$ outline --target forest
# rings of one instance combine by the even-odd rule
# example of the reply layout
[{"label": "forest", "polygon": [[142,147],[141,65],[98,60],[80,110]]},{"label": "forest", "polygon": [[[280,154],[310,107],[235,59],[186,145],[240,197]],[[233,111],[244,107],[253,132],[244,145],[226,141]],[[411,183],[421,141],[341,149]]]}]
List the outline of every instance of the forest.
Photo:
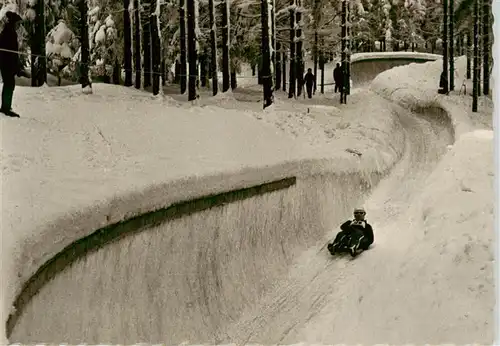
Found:
[{"label": "forest", "polygon": [[121,0],[21,0],[4,3],[2,12],[15,7],[23,19],[20,39],[21,55],[24,63],[31,71],[31,86],[41,86],[46,82],[48,73],[55,75],[59,82],[67,80],[80,83],[91,92],[92,81],[132,86],[159,94],[165,84],[178,84],[180,93],[187,93],[189,101],[197,99],[199,88],[211,88],[215,94],[237,88],[237,76],[243,64],[249,64],[264,92],[264,108],[272,103],[274,90],[285,90],[290,98],[301,95],[305,62],[313,61],[315,79],[323,77],[325,63],[338,59],[348,74],[350,54],[361,52],[392,51],[413,51],[443,54],[443,71],[446,78],[446,92],[454,89],[453,61],[457,56],[467,55],[467,78],[473,78],[475,93],[487,95],[490,91],[489,80],[492,64],[491,50],[493,39],[492,30],[491,0],[260,0]]}]

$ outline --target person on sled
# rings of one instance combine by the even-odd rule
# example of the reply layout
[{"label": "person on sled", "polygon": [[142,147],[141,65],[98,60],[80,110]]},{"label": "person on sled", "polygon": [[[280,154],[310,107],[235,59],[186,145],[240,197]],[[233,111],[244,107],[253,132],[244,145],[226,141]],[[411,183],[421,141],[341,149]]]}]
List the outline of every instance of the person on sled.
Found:
[{"label": "person on sled", "polygon": [[340,226],[341,232],[338,233],[333,243],[328,244],[328,248],[332,255],[343,248],[348,249],[352,257],[357,255],[359,251],[367,250],[374,240],[374,236],[372,226],[365,220],[366,212],[363,208],[354,208],[354,220],[348,220]]}]

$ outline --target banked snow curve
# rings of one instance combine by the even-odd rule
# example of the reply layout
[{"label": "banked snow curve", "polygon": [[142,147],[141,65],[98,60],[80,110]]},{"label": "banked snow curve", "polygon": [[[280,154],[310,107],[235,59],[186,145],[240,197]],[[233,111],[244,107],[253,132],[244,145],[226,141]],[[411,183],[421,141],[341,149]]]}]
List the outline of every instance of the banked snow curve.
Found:
[{"label": "banked snow curve", "polygon": [[[325,183],[330,185],[332,187],[332,191],[336,191],[338,195],[339,194],[343,194],[342,198],[344,199],[342,204],[344,208],[338,208],[344,210],[337,210],[336,213],[338,213],[338,217],[344,216],[346,212],[349,208],[357,203],[362,200],[364,194],[377,184],[378,180],[388,172],[386,171],[382,172],[377,172],[370,174],[362,174],[358,176],[351,175],[353,173],[343,174],[333,174],[332,176],[325,179],[319,179],[316,177],[305,179],[299,183],[299,187],[292,186],[295,178],[285,179],[277,183],[281,188],[285,188],[289,190],[294,189],[298,190],[289,194],[294,195],[296,198],[297,194],[296,193],[300,191],[304,192],[312,187],[318,189],[324,188]],[[315,213],[313,217],[309,219],[309,222],[317,218],[324,219],[324,215],[321,215],[321,213]],[[361,191],[357,191],[351,187],[362,184],[360,185],[366,185],[366,188]],[[340,191],[346,187],[351,189],[350,193],[340,193]],[[290,262],[290,258],[285,255],[281,262]],[[318,206],[322,213],[326,213],[325,206]],[[308,241],[300,238],[299,236],[295,239],[295,243],[302,241]],[[83,341],[88,342],[90,341],[86,340],[67,340],[73,342],[81,342]],[[288,198],[281,196],[277,201],[282,201]],[[15,324],[10,324],[12,325],[8,328],[12,330]],[[140,341],[149,341],[154,342],[156,341],[144,339]],[[308,221],[307,221],[299,226],[307,225]],[[293,198],[287,202],[292,204]],[[191,302],[190,304],[187,304],[191,306],[196,303]],[[304,189],[305,185],[309,187],[308,189]],[[219,340],[222,340],[224,338],[219,336]],[[212,307],[206,309],[211,310],[214,308]],[[211,325],[217,324],[212,321]],[[269,200],[275,197],[268,197]],[[59,268],[58,271],[62,270],[64,268]],[[311,198],[307,201],[311,203]],[[26,342],[24,340],[20,339],[22,342]],[[211,335],[220,334],[221,333],[217,333]],[[290,171],[294,171],[291,168]],[[269,189],[273,191],[273,188]],[[238,207],[242,209],[242,206]],[[280,265],[276,265],[277,268]],[[42,341],[37,339],[36,341]],[[51,342],[48,339],[47,342]],[[197,342],[194,339],[193,342]],[[350,195],[352,197],[347,197]],[[271,204],[269,207],[273,206]],[[151,333],[146,333],[147,335]],[[207,255],[210,257],[210,254]],[[211,340],[218,341],[213,339]],[[284,252],[287,250],[283,250]],[[263,188],[265,190],[267,189]]]}]

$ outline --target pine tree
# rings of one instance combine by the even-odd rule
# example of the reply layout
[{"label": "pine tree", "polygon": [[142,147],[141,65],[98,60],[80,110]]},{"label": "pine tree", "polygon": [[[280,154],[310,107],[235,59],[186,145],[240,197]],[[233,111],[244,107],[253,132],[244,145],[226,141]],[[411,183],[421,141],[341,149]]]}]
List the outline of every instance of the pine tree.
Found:
[{"label": "pine tree", "polygon": [[222,69],[223,79],[222,92],[227,92],[230,87],[230,59],[229,55],[230,45],[230,27],[229,18],[230,14],[229,5],[229,0],[222,0],[222,6],[223,4],[222,13]]},{"label": "pine tree", "polygon": [[151,47],[152,49],[151,40],[151,27],[152,27],[150,18],[151,16],[151,0],[143,0],[143,11],[141,11],[142,23],[142,34],[143,66],[144,70],[143,75],[144,80],[143,85],[144,88],[149,88],[152,84],[152,60]]},{"label": "pine tree", "polygon": [[125,79],[124,84],[127,88],[132,85],[132,40],[131,21],[129,9],[130,5],[130,0],[123,0],[123,2],[124,40],[123,46],[124,50],[124,59]]},{"label": "pine tree", "polygon": [[218,57],[217,50],[216,29],[214,0],[209,0],[209,12],[210,30],[211,52],[211,57],[210,61],[211,63],[210,68],[210,72],[212,83],[213,96],[217,95],[218,91],[218,76],[217,61]]},{"label": "pine tree", "polygon": [[271,0],[261,0],[261,12],[262,34],[261,46],[262,54],[262,63],[263,85],[264,103],[263,107],[264,109],[273,103],[273,87],[272,64],[272,44],[271,33],[272,29],[271,8],[272,7]]},{"label": "pine tree", "polygon": [[195,27],[196,29],[196,19],[197,21],[195,10],[197,0],[188,0],[186,8],[187,10],[187,31],[188,49],[189,67],[188,90],[188,101],[192,101],[197,99],[197,79],[198,75],[197,64],[197,38]]},{"label": "pine tree", "polygon": [[448,0],[442,0],[443,12],[443,34],[442,38],[443,52],[443,71],[442,71],[445,83],[443,90],[444,93],[448,93],[449,89],[448,68]]},{"label": "pine tree", "polygon": [[293,98],[296,94],[296,60],[295,51],[296,47],[295,40],[296,32],[295,34],[296,15],[295,17],[296,7],[296,0],[289,0],[291,1],[289,10],[290,14],[290,40],[289,47],[290,51],[289,74],[289,87],[288,98]]},{"label": "pine tree", "polygon": [[142,65],[141,52],[141,24],[139,8],[140,8],[140,0],[133,0],[134,14],[134,53],[135,57],[134,61],[135,69],[135,88],[140,90],[141,86],[142,68],[141,63]]},{"label": "pine tree", "polygon": [[88,9],[87,2],[84,0],[78,0],[78,5],[80,13],[80,43],[81,47],[80,58],[80,81],[83,91],[92,90],[92,88],[89,76],[89,66],[90,62],[89,43],[88,21],[87,17]]},{"label": "pine tree", "polygon": [[179,31],[180,37],[179,41],[180,45],[180,88],[181,94],[185,93],[187,87],[186,83],[187,71],[187,63],[186,40],[186,32],[185,9],[185,0],[179,0]]},{"label": "pine tree", "polygon": [[296,81],[297,87],[297,97],[301,96],[303,88],[304,65],[303,56],[303,52],[302,29],[302,0],[297,0],[296,21],[297,28],[296,33],[296,75],[297,83]]},{"label": "pine tree", "polygon": [[478,112],[479,80],[479,50],[478,37],[479,31],[478,33],[479,25],[479,0],[474,0],[474,7],[473,18],[474,22],[473,27],[473,35],[474,39],[473,48],[473,95],[472,112]]},{"label": "pine tree", "polygon": [[154,9],[150,17],[151,27],[151,41],[152,47],[151,51],[152,59],[152,77],[153,95],[158,95],[160,91],[161,58],[162,52],[160,33],[160,25],[159,21],[160,9],[160,0],[155,0],[155,4]]},{"label": "pine tree", "polygon": [[490,73],[489,69],[490,63],[490,34],[489,36],[490,28],[490,9],[491,7],[490,0],[483,0],[482,15],[483,13],[483,36],[482,34],[483,42],[483,95],[489,95],[490,87],[489,83],[490,81]]}]

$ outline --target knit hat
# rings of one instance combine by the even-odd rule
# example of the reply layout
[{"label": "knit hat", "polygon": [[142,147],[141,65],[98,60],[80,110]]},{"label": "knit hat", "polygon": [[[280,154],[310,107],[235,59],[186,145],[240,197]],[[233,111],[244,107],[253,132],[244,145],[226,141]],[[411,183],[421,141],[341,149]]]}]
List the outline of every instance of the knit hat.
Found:
[{"label": "knit hat", "polygon": [[360,212],[362,213],[366,213],[365,209],[363,208],[355,208],[354,211],[354,213]]}]

